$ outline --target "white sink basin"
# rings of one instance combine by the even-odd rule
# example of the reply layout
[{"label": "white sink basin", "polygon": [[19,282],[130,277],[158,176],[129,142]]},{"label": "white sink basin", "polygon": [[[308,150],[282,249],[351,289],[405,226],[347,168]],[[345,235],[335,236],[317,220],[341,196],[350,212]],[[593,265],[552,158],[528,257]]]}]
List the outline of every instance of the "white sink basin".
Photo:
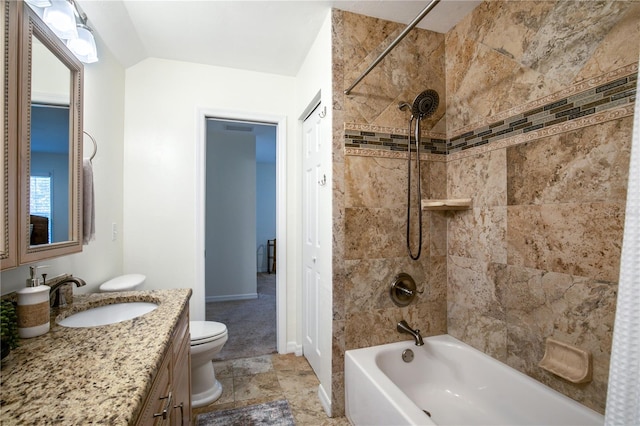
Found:
[{"label": "white sink basin", "polygon": [[148,302],[127,302],[125,303],[120,303],[100,306],[76,313],[58,321],[58,324],[66,327],[79,328],[93,327],[117,323],[138,317],[155,310],[158,306],[157,304]]}]

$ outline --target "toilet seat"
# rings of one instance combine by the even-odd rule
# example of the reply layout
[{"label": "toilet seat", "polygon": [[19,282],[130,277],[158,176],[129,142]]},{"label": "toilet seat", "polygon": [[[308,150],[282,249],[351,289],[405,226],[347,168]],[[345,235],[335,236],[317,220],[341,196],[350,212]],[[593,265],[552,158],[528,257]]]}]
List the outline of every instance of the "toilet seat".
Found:
[{"label": "toilet seat", "polygon": [[224,323],[210,321],[190,321],[191,346],[200,345],[204,344],[223,338],[227,335],[227,329]]},{"label": "toilet seat", "polygon": [[110,292],[125,291],[132,290],[144,282],[147,276],[140,274],[128,274],[126,275],[122,275],[109,280],[100,285],[100,290],[106,292]]}]

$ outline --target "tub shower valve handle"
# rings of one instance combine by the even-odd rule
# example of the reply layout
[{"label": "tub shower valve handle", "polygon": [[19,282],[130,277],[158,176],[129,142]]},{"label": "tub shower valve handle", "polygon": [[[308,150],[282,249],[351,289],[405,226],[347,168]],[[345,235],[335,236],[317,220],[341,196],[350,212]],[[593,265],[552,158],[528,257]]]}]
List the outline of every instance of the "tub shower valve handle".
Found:
[{"label": "tub shower valve handle", "polygon": [[408,296],[412,296],[416,293],[412,290],[407,288],[400,285],[399,284],[396,288],[396,291],[400,292],[407,295]]},{"label": "tub shower valve handle", "polygon": [[390,292],[390,296],[392,300],[397,306],[404,307],[409,305],[414,299],[417,294],[422,294],[422,291],[418,291],[414,279],[409,274],[403,273],[399,273],[394,279],[391,285]]}]

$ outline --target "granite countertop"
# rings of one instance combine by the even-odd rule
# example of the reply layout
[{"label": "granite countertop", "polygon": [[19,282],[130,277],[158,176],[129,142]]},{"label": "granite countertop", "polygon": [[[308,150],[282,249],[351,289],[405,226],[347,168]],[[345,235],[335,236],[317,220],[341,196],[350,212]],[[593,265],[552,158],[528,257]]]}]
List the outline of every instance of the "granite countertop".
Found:
[{"label": "granite countertop", "polygon": [[[191,295],[191,289],[173,289],[174,290],[139,291],[120,293],[99,293],[74,296],[74,303],[68,307],[52,313],[51,330],[44,335],[28,339],[20,339],[19,346],[2,360],[0,390],[0,423],[4,425],[47,424],[81,425],[92,424],[125,425],[135,421],[161,362],[164,353],[179,318]],[[90,307],[127,301],[148,301],[160,304],[156,310],[139,317],[114,324],[90,328],[69,328],[57,325],[54,320],[54,315],[63,317]]]}]

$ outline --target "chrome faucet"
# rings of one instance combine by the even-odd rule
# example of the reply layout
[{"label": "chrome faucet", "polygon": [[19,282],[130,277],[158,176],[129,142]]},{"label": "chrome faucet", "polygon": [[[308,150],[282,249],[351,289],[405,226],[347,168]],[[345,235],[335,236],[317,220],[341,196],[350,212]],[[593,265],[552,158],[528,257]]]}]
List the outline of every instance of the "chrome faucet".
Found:
[{"label": "chrome faucet", "polygon": [[64,284],[73,283],[78,287],[85,286],[86,282],[80,278],[74,277],[67,275],[63,276],[59,279],[52,279],[53,283],[44,282],[46,278],[46,274],[43,274],[43,284],[47,285],[51,288],[50,293],[50,307],[63,307],[67,305],[67,302],[64,295],[61,291],[61,289]]},{"label": "chrome faucet", "polygon": [[420,346],[424,345],[424,343],[419,329],[413,330],[408,324],[405,320],[401,320],[397,325],[397,331],[401,333],[405,333],[410,334],[414,337],[416,346]]}]

